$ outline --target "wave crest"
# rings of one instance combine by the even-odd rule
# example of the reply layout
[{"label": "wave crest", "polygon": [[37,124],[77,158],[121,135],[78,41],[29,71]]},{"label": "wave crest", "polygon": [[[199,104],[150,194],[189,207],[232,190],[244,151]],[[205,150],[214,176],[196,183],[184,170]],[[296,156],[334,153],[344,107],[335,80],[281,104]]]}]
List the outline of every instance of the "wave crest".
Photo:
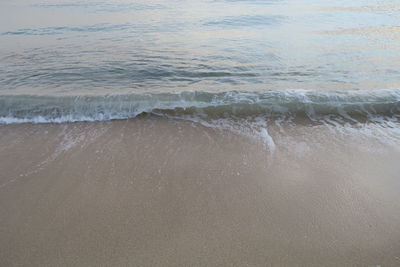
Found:
[{"label": "wave crest", "polygon": [[400,113],[400,90],[354,91],[347,91],[325,92],[306,90],[292,90],[276,91],[271,90],[260,92],[247,92],[233,91],[217,93],[203,92],[194,92],[143,94],[110,95],[52,96],[10,95],[0,96],[0,123],[22,123],[29,122],[34,123],[92,121],[98,121],[133,118],[143,113],[180,117],[189,116],[199,116],[203,118],[242,118],[260,116],[272,117],[287,116],[294,118],[300,117],[315,120],[323,116],[337,116],[348,120],[361,119],[370,119],[376,116],[382,116],[397,117]]}]

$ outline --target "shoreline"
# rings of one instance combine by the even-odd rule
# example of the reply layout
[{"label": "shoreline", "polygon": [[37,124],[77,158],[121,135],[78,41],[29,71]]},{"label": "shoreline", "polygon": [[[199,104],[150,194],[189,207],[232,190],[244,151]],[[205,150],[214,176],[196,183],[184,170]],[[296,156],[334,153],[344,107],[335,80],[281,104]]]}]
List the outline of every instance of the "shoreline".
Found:
[{"label": "shoreline", "polygon": [[360,265],[397,266],[400,262],[400,203],[398,174],[400,170],[397,163],[400,152],[382,144],[376,139],[353,133],[354,137],[322,127],[310,127],[306,125],[268,125],[268,132],[276,147],[273,151],[261,140],[222,129],[208,128],[192,122],[148,116],[128,120],[82,123],[1,125],[0,130],[0,211],[0,265],[8,266],[75,265],[119,266],[131,264],[147,266],[207,266],[228,265],[232,266],[299,265],[315,266]]}]

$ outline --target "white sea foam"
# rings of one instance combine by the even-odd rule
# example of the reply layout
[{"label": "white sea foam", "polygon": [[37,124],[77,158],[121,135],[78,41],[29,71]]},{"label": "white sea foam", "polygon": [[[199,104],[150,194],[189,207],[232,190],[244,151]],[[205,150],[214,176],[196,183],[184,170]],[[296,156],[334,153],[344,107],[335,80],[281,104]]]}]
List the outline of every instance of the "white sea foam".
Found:
[{"label": "white sea foam", "polygon": [[260,133],[260,135],[262,139],[267,146],[272,152],[275,151],[276,147],[275,143],[271,136],[269,134],[267,128],[261,128]]},{"label": "white sea foam", "polygon": [[133,118],[144,112],[162,115],[171,115],[181,117],[187,116],[216,119],[223,118],[242,118],[262,116],[275,117],[304,117],[313,121],[317,121],[328,116],[340,117],[351,122],[357,122],[359,118],[369,120],[377,116],[396,117],[400,116],[400,90],[388,90],[366,91],[359,90],[330,92],[323,92],[307,90],[297,90],[246,92],[231,91],[219,93],[193,92],[148,94],[112,95],[97,96],[93,95],[81,96],[64,96],[60,97],[50,96],[4,95],[0,97],[0,124],[21,123],[58,123],[82,121],[102,121],[107,120]]}]

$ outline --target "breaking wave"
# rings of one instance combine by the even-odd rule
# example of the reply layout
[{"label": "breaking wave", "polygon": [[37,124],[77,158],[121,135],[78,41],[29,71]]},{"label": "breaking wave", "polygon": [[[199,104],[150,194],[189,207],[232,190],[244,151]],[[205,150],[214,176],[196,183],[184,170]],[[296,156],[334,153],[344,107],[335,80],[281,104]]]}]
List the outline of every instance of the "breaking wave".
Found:
[{"label": "breaking wave", "polygon": [[286,90],[276,91],[270,90],[261,92],[247,92],[233,91],[217,93],[201,92],[164,93],[142,94],[104,95],[57,96],[7,95],[0,96],[0,123],[4,124],[15,123],[57,123],[87,121],[100,121],[132,118],[144,113],[182,118],[189,117],[196,117],[204,119],[242,118],[253,117],[271,117],[302,118],[314,121],[328,117],[337,117],[350,121],[359,121],[372,120],[377,117],[388,117],[397,119],[400,115],[400,90],[387,90],[365,91],[361,90],[326,92],[307,90]]}]

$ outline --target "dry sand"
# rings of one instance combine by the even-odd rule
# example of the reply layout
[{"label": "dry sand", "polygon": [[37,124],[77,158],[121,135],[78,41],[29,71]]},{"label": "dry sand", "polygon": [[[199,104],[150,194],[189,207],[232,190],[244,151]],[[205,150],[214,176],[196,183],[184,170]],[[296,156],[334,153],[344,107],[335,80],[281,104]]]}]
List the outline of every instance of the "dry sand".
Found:
[{"label": "dry sand", "polygon": [[149,117],[130,120],[93,123],[2,125],[0,131],[0,266],[377,266],[400,266],[400,168],[398,151],[374,141],[332,132],[325,128],[313,128],[302,126],[280,128],[270,126],[269,131],[276,145],[275,151],[268,149],[261,141],[227,131],[207,128],[194,123]]}]

